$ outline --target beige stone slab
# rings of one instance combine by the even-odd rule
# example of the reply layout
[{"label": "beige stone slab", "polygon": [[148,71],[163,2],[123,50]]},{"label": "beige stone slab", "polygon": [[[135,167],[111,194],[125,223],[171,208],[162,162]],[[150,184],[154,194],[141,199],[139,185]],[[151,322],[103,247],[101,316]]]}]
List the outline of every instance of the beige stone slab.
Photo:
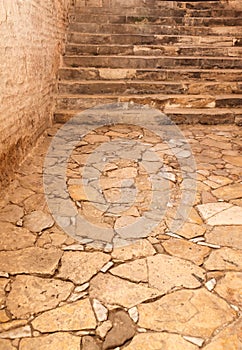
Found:
[{"label": "beige stone slab", "polygon": [[9,204],[2,208],[0,210],[0,221],[9,222],[15,224],[24,216],[24,211],[22,207],[14,204]]},{"label": "beige stone slab", "polygon": [[242,319],[240,316],[240,319],[227,327],[223,330],[217,335],[216,335],[208,345],[204,347],[204,350],[240,350],[242,347]]},{"label": "beige stone slab", "polygon": [[184,350],[194,350],[199,349],[199,347],[189,343],[183,339],[180,335],[165,333],[146,333],[142,334],[139,334],[135,336],[129,345],[124,347],[124,350],[153,350],[164,349],[171,350],[175,349]]},{"label": "beige stone slab", "polygon": [[205,270],[197,266],[191,262],[177,257],[174,257],[163,254],[158,254],[152,257],[148,257],[147,260],[149,276],[149,286],[160,290],[164,294],[172,290],[183,287],[188,288],[196,288],[200,286],[202,281],[205,280]]},{"label": "beige stone slab", "polygon": [[232,207],[232,205],[228,203],[223,203],[217,202],[219,203],[210,203],[199,205],[198,204],[197,208],[204,220],[207,220],[213,216]]},{"label": "beige stone slab", "polygon": [[96,320],[89,299],[85,299],[83,300],[64,305],[52,310],[44,312],[39,316],[34,319],[32,323],[33,328],[41,332],[47,332],[68,331],[92,329],[96,328]]},{"label": "beige stone slab", "polygon": [[3,304],[4,303],[6,298],[5,289],[7,285],[9,282],[9,280],[5,278],[0,278],[0,304]]},{"label": "beige stone slab", "polygon": [[15,250],[29,247],[34,245],[35,239],[36,241],[36,236],[30,232],[30,231],[22,227],[18,227],[9,223],[5,222],[1,222],[0,225],[1,234],[0,235],[0,250]]},{"label": "beige stone slab", "polygon": [[48,228],[50,228],[54,225],[54,221],[51,215],[42,211],[38,210],[36,210],[28,214],[24,217],[24,227],[25,227],[30,230],[30,231],[39,233],[40,232]]},{"label": "beige stone slab", "polygon": [[207,220],[207,223],[212,226],[221,225],[242,225],[242,207],[234,206],[233,206],[215,215]]},{"label": "beige stone slab", "polygon": [[242,252],[241,250],[237,250],[230,248],[225,247],[211,252],[210,256],[209,257],[206,261],[204,265],[207,270],[217,270],[221,271],[226,270],[230,270],[239,271],[242,267]]},{"label": "beige stone slab", "polygon": [[7,298],[7,302],[6,304],[8,309],[14,316],[18,318],[28,317],[32,314],[35,314],[39,312],[54,308],[62,301],[66,300],[70,294],[73,288],[73,284],[72,283],[54,279],[45,279],[37,277],[20,275],[21,276],[17,276],[13,283],[12,282],[11,290]]},{"label": "beige stone slab", "polygon": [[80,341],[81,341],[80,337],[67,333],[59,332],[60,333],[56,333],[44,336],[37,337],[33,338],[23,339],[20,342],[19,350],[24,350],[47,350],[45,349],[51,350],[55,350],[59,349],[64,350],[80,350]]},{"label": "beige stone slab", "polygon": [[192,261],[193,263],[197,265],[201,265],[203,262],[206,256],[209,254],[210,250],[208,247],[203,247],[188,241],[174,238],[170,238],[172,239],[166,241],[161,244],[164,248],[170,255]]},{"label": "beige stone slab", "polygon": [[48,249],[44,249],[36,247],[29,247],[31,248],[20,249],[22,250],[4,252],[0,252],[0,271],[4,271],[13,274],[27,273],[31,274],[33,273],[45,275],[52,275],[55,271],[57,267],[62,254],[60,250],[52,248]]},{"label": "beige stone slab", "polygon": [[217,284],[215,290],[218,294],[229,302],[229,303],[242,307],[242,272],[228,272]]},{"label": "beige stone slab", "polygon": [[231,322],[235,316],[235,313],[224,300],[209,292],[203,289],[196,290],[187,290],[177,291],[171,294],[165,296],[155,302],[143,304],[138,306],[139,316],[139,326],[157,331],[162,331],[177,332],[183,335],[206,338],[211,336],[215,330],[228,322]]},{"label": "beige stone slab", "polygon": [[205,225],[201,224],[197,224],[186,222],[177,232],[179,235],[188,239],[194,238],[200,236],[201,236],[205,233],[206,229]]},{"label": "beige stone slab", "polygon": [[115,248],[114,249],[112,253],[112,258],[118,261],[125,261],[144,257],[154,255],[156,252],[152,245],[147,241],[147,240],[143,239],[135,242],[129,245],[121,247]]},{"label": "beige stone slab", "polygon": [[107,274],[99,274],[94,277],[90,283],[90,290],[89,288],[90,297],[97,299],[107,306],[115,305],[119,305],[125,307],[130,308],[139,304],[145,301],[156,297],[162,294],[160,291],[156,289],[150,288],[137,284],[124,280],[118,277]]},{"label": "beige stone slab", "polygon": [[227,162],[237,167],[242,167],[242,156],[227,156],[229,155],[223,157],[223,159]]},{"label": "beige stone slab", "polygon": [[0,350],[16,350],[16,348],[12,346],[11,341],[9,340],[4,339],[0,339]]},{"label": "beige stone slab", "polygon": [[211,192],[219,199],[228,200],[237,199],[242,197],[242,184],[238,183],[230,185],[222,187],[221,187]]},{"label": "beige stone slab", "polygon": [[61,260],[61,265],[58,276],[59,277],[70,280],[77,284],[81,284],[88,281],[110,260],[110,256],[101,252],[71,252],[67,251],[69,252],[65,252]]},{"label": "beige stone slab", "polygon": [[111,269],[110,272],[114,275],[127,279],[134,282],[148,282],[148,277],[147,264],[146,259],[140,259],[127,263],[125,263]]},{"label": "beige stone slab", "polygon": [[206,236],[206,241],[213,244],[217,244],[223,246],[231,247],[237,249],[242,249],[242,228],[239,226],[215,226],[212,231],[206,233],[205,238]]}]

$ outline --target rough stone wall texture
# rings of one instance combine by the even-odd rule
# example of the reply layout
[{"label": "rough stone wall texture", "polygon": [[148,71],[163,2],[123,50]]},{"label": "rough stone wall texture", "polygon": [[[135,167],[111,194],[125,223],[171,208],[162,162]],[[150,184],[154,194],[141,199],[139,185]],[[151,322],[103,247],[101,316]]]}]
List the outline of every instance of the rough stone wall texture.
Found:
[{"label": "rough stone wall texture", "polygon": [[0,0],[0,94],[0,184],[6,185],[17,166],[34,143],[37,138],[51,121],[54,107],[54,94],[57,82],[56,76],[62,51],[64,46],[68,9],[72,0]]}]

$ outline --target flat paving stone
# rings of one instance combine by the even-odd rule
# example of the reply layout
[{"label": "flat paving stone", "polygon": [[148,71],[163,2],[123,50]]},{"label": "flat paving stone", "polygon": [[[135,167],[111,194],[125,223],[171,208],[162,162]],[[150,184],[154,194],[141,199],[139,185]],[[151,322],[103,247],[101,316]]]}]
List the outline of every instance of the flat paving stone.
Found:
[{"label": "flat paving stone", "polygon": [[225,247],[211,252],[210,256],[209,257],[204,264],[205,268],[208,270],[217,270],[221,271],[226,270],[232,270],[237,271],[241,270],[242,266],[242,252],[241,250],[237,250],[230,248]]},{"label": "flat paving stone", "polygon": [[114,248],[114,249],[111,255],[114,260],[121,261],[125,261],[154,255],[156,251],[153,247],[147,240],[143,239],[144,240],[138,240],[135,242],[129,245],[127,245],[123,247]]},{"label": "flat paving stone", "polygon": [[17,349],[13,346],[12,345],[10,340],[0,339],[0,350],[15,350]]},{"label": "flat paving stone", "polygon": [[110,272],[114,275],[127,279],[134,282],[148,282],[148,276],[147,263],[146,259],[139,259],[137,260],[119,265],[118,266],[111,269]]},{"label": "flat paving stone", "polygon": [[166,333],[151,333],[139,334],[135,336],[129,345],[124,347],[124,350],[155,350],[163,348],[169,350],[177,349],[182,350],[195,350],[199,349],[199,347],[191,344],[186,341],[179,335]]},{"label": "flat paving stone", "polygon": [[36,240],[36,236],[28,230],[27,229],[22,227],[18,227],[10,223],[2,222],[0,224],[1,239],[0,242],[0,250],[14,250],[21,249],[33,246]]},{"label": "flat paving stone", "polygon": [[151,303],[142,304],[138,306],[139,316],[139,321],[138,323],[140,327],[147,328],[156,331],[162,331],[177,332],[183,335],[206,338],[211,336],[216,329],[227,323],[232,321],[236,315],[235,313],[224,300],[202,289],[196,290],[187,290],[177,291],[171,294],[167,295],[156,301]]},{"label": "flat paving stone", "polygon": [[59,261],[63,253],[59,250],[54,248],[44,249],[36,247],[31,247],[15,251],[0,252],[0,271],[4,271],[13,274],[19,274],[23,273],[30,274],[51,275],[54,273],[58,266]]},{"label": "flat paving stone", "polygon": [[237,249],[242,249],[241,228],[240,226],[235,226],[231,225],[233,226],[215,226],[212,230],[212,231],[206,233],[205,235],[206,241],[213,244],[217,244],[223,246],[225,246]]},{"label": "flat paving stone", "polygon": [[20,342],[19,349],[22,350],[37,350],[35,349],[43,350],[47,350],[45,349],[52,350],[60,349],[67,350],[80,350],[80,341],[81,341],[80,337],[72,335],[67,333],[59,332],[60,333],[55,333],[53,334],[36,337],[35,338],[23,339]]},{"label": "flat paving stone", "polygon": [[73,288],[73,284],[72,283],[54,279],[47,279],[31,276],[18,275],[11,285],[11,290],[8,295],[6,304],[8,309],[15,317],[20,318],[24,318],[28,317],[32,314],[34,314],[50,309],[54,308],[62,301],[66,300],[70,294]]},{"label": "flat paving stone", "polygon": [[225,276],[221,279],[220,279],[215,288],[215,291],[222,297],[232,304],[236,305],[241,308],[242,306],[242,272],[227,272]]},{"label": "flat paving stone", "polygon": [[65,252],[61,260],[61,266],[59,272],[58,277],[70,280],[77,284],[82,284],[89,281],[110,259],[110,256],[101,252]]},{"label": "flat paving stone", "polygon": [[68,331],[76,331],[96,328],[96,319],[89,300],[85,299],[83,300],[61,306],[49,311],[47,311],[36,317],[32,322],[33,328],[43,333],[49,332]]},{"label": "flat paving stone", "polygon": [[23,222],[24,220],[24,227],[25,227],[31,231],[33,232],[37,232],[37,233],[42,231],[53,226],[54,225],[54,221],[51,215],[42,211],[38,210],[30,213],[25,216]]}]

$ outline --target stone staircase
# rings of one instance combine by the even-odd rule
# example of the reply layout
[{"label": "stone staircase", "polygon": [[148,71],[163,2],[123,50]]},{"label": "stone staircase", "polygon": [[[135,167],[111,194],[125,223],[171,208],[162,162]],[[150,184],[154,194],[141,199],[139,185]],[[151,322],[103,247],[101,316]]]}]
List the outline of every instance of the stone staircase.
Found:
[{"label": "stone staircase", "polygon": [[77,0],[71,13],[65,53],[59,73],[59,85],[55,118],[56,122],[64,122],[77,113],[96,105],[121,101],[130,101],[155,107],[163,111],[177,123],[199,123],[208,124],[231,123],[242,124],[242,9],[234,8],[226,0],[202,1],[116,0]]}]

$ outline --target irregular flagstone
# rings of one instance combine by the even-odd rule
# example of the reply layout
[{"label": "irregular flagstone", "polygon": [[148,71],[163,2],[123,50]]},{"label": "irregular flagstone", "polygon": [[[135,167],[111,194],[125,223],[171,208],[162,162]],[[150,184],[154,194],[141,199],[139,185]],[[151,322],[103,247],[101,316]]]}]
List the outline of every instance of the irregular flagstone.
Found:
[{"label": "irregular flagstone", "polygon": [[136,329],[135,325],[127,313],[122,310],[113,313],[111,313],[110,318],[109,318],[113,325],[111,329],[108,333],[103,344],[103,350],[114,348],[122,345],[127,341],[133,337],[135,335]]},{"label": "irregular flagstone", "polygon": [[242,307],[242,272],[230,272],[226,273],[225,277],[220,280],[219,281],[215,289],[216,292],[230,303],[236,305],[240,307]]},{"label": "irregular flagstone", "polygon": [[73,288],[73,284],[72,283],[54,279],[45,279],[32,276],[17,276],[13,283],[12,282],[11,290],[7,298],[7,304],[8,309],[15,317],[20,318],[28,317],[30,314],[34,314],[43,311],[56,307],[60,302],[67,299],[71,292]]},{"label": "irregular flagstone", "polygon": [[227,200],[237,199],[242,197],[242,184],[238,183],[235,183],[237,184],[234,184],[222,187],[211,192],[217,197],[217,198]]},{"label": "irregular flagstone", "polygon": [[195,350],[199,349],[199,347],[189,343],[185,340],[179,335],[166,333],[145,333],[136,335],[128,346],[124,347],[124,350],[153,350],[164,349],[171,350],[175,349],[184,350]]},{"label": "irregular flagstone", "polygon": [[46,205],[46,203],[45,199],[44,194],[40,194],[39,193],[35,194],[26,199],[23,204],[24,204],[24,209],[25,207],[26,212],[30,212],[34,211],[38,209],[39,210],[43,210]]},{"label": "irregular flagstone", "polygon": [[110,272],[114,275],[124,278],[128,279],[134,282],[148,282],[148,277],[147,264],[146,259],[140,259],[127,263],[125,263],[111,269]]},{"label": "irregular flagstone", "polygon": [[216,335],[208,345],[204,347],[204,350],[240,350],[242,347],[242,318],[239,319],[239,320],[233,323],[220,332],[218,335]]},{"label": "irregular flagstone", "polygon": [[41,332],[71,331],[79,330],[92,329],[96,329],[96,321],[95,316],[88,298],[83,300],[64,305],[52,310],[44,312],[39,316],[32,321],[33,328]]},{"label": "irregular flagstone", "polygon": [[206,236],[206,241],[213,244],[217,244],[221,246],[225,246],[240,249],[242,249],[242,240],[241,227],[237,226],[215,226],[211,232],[206,233],[205,238]]},{"label": "irregular flagstone", "polygon": [[232,156],[226,155],[228,156],[224,156],[223,159],[227,162],[237,167],[242,167],[242,157],[240,156]]},{"label": "irregular flagstone", "polygon": [[0,350],[15,350],[17,349],[13,346],[12,345],[10,340],[0,339]]},{"label": "irregular flagstone", "polygon": [[24,248],[29,247],[34,245],[36,238],[36,236],[26,229],[21,227],[17,227],[11,224],[12,223],[10,223],[4,222],[0,223],[1,236],[0,245],[0,250],[15,250]]},{"label": "irregular flagstone", "polygon": [[149,274],[149,286],[159,289],[163,294],[176,288],[184,287],[187,288],[196,288],[200,286],[202,282],[205,278],[205,270],[195,265],[189,261],[181,259],[176,257],[172,257],[164,254],[158,254],[154,256],[147,258],[147,262]]},{"label": "irregular flagstone", "polygon": [[209,203],[196,206],[200,214],[203,218],[205,220],[207,220],[218,213],[226,210],[227,209],[232,207],[232,205],[228,203],[219,202],[215,203]]},{"label": "irregular flagstone", "polygon": [[135,242],[129,245],[121,247],[115,248],[114,249],[111,255],[113,259],[119,261],[123,261],[135,259],[144,257],[152,255],[154,255],[156,252],[152,245],[151,245],[147,240],[143,239],[142,240],[138,240]]},{"label": "irregular flagstone", "polygon": [[130,282],[114,276],[107,274],[102,274],[100,273],[92,279],[90,283],[90,287],[89,292],[91,298],[100,300],[104,304],[107,306],[118,305],[125,307],[130,308],[145,301],[156,297],[162,294],[160,291],[156,289],[150,288]]},{"label": "irregular flagstone", "polygon": [[193,237],[201,236],[205,233],[206,229],[205,225],[190,223],[188,222],[184,224],[177,232],[179,235],[188,239],[195,238]]},{"label": "irregular flagstone", "polygon": [[42,336],[28,339],[22,339],[20,342],[19,349],[22,350],[47,350],[45,349],[52,350],[60,349],[67,350],[80,350],[80,337],[75,336],[67,333],[60,332],[60,333],[51,334],[46,336]]},{"label": "irregular flagstone", "polygon": [[101,252],[65,252],[61,260],[61,265],[58,276],[59,277],[70,280],[77,284],[81,284],[88,281],[110,260],[110,256]]},{"label": "irregular flagstone", "polygon": [[5,293],[5,289],[7,285],[9,282],[9,280],[5,278],[0,278],[0,305],[4,303],[5,301],[6,296]]},{"label": "irregular flagstone", "polygon": [[211,253],[209,257],[206,261],[204,265],[207,270],[233,270],[237,271],[241,270],[242,266],[242,251],[238,250],[233,250],[235,249],[225,247],[211,252]]},{"label": "irregular flagstone", "polygon": [[201,265],[203,262],[206,256],[209,254],[210,250],[208,247],[203,247],[188,241],[174,238],[170,238],[172,239],[166,241],[162,243],[162,245],[167,252],[171,255],[188,260],[192,261],[193,263],[197,265]]},{"label": "irregular flagstone", "polygon": [[16,339],[20,338],[31,337],[32,334],[31,327],[28,325],[21,327],[14,329],[13,329],[0,333],[0,338],[3,339]]},{"label": "irregular flagstone", "polygon": [[209,292],[203,289],[196,290],[187,290],[177,291],[171,294],[165,296],[155,302],[144,304],[138,306],[139,316],[139,326],[157,331],[179,332],[183,335],[205,338],[210,337],[216,329],[227,323],[232,321],[236,314],[234,310],[232,310],[224,300]]},{"label": "irregular flagstone", "polygon": [[0,210],[0,221],[9,222],[15,224],[24,216],[24,212],[23,208],[17,205],[12,204],[8,204],[7,206],[1,209]]},{"label": "irregular flagstone", "polygon": [[212,217],[208,219],[207,223],[210,225],[214,226],[219,225],[242,225],[242,208],[237,206],[232,206],[234,207],[229,208],[224,211],[219,213]]},{"label": "irregular flagstone", "polygon": [[44,249],[36,247],[29,247],[31,248],[20,249],[22,250],[4,252],[0,252],[0,271],[9,272],[7,273],[14,274],[27,273],[31,274],[33,273],[45,275],[52,275],[55,271],[57,267],[62,254],[60,250],[53,248],[48,249]]},{"label": "irregular flagstone", "polygon": [[37,210],[25,215],[24,220],[24,227],[25,227],[31,231],[34,232],[38,232],[36,233],[43,231],[43,230],[51,227],[54,225],[54,221],[51,215],[42,211],[38,210]]},{"label": "irregular flagstone", "polygon": [[106,321],[108,317],[108,309],[101,304],[97,299],[94,299],[93,302],[93,308],[98,321],[101,322]]},{"label": "irregular flagstone", "polygon": [[82,342],[82,346],[81,350],[101,350],[101,347],[93,337],[89,336],[85,336],[84,338],[83,336]]},{"label": "irregular flagstone", "polygon": [[13,321],[6,322],[1,324],[0,327],[0,332],[4,332],[21,327],[21,326],[25,326],[27,324],[27,320],[11,320]]}]

